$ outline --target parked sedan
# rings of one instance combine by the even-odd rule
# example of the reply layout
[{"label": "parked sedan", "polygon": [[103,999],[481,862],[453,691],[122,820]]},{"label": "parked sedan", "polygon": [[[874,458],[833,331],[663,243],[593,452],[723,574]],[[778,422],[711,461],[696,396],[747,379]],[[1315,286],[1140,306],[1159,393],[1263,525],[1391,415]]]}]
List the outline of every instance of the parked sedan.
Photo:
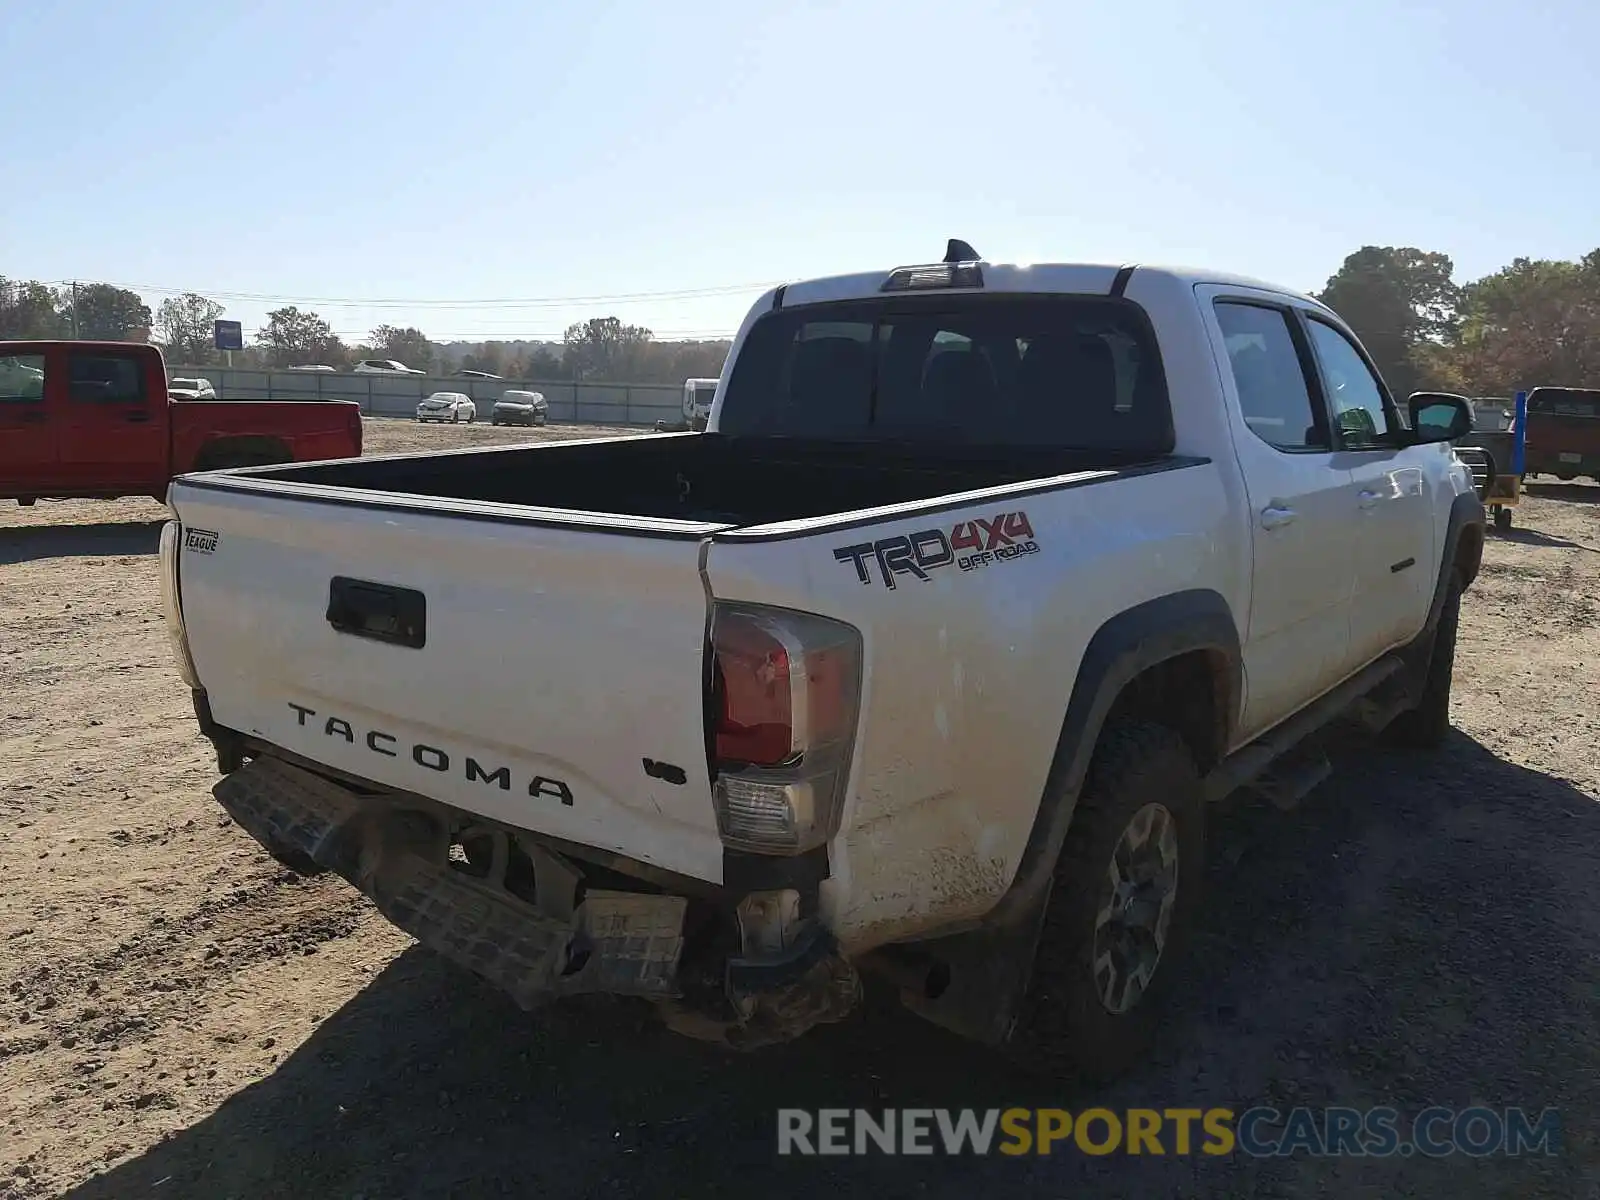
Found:
[{"label": "parked sedan", "polygon": [[432,421],[458,423],[464,418],[468,423],[475,422],[476,410],[473,400],[465,394],[457,392],[435,392],[419,402],[415,419],[419,422]]},{"label": "parked sedan", "polygon": [[537,392],[509,389],[493,404],[491,415],[491,425],[545,425],[548,418],[548,405],[544,396]]}]

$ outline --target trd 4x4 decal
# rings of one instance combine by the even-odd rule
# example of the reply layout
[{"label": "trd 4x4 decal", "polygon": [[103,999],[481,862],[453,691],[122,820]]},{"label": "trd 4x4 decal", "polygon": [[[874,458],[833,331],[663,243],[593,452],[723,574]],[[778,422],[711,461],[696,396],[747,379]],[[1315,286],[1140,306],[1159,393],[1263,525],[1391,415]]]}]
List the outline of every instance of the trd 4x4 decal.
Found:
[{"label": "trd 4x4 decal", "polygon": [[1026,512],[1002,512],[989,519],[973,519],[959,522],[948,530],[936,528],[833,549],[835,560],[852,564],[860,584],[870,585],[874,579],[868,563],[874,563],[884,585],[889,589],[896,589],[896,575],[908,575],[927,582],[931,571],[955,564],[963,573],[1036,553],[1040,550]]}]

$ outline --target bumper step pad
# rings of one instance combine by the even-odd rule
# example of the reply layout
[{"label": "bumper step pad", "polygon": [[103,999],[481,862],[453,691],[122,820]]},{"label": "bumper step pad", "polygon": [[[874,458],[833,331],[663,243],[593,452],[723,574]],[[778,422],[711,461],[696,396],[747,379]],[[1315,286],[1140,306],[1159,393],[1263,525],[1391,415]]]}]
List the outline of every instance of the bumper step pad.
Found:
[{"label": "bumper step pad", "polygon": [[225,777],[212,789],[217,801],[242,828],[271,851],[297,851],[340,874],[370,898],[387,919],[431,949],[504,989],[525,1009],[562,995],[598,992],[662,998],[678,995],[677,973],[687,901],[681,897],[590,889],[569,917],[547,915],[536,906],[448,865],[448,836],[435,819],[392,796],[364,797],[317,774],[266,756]]}]

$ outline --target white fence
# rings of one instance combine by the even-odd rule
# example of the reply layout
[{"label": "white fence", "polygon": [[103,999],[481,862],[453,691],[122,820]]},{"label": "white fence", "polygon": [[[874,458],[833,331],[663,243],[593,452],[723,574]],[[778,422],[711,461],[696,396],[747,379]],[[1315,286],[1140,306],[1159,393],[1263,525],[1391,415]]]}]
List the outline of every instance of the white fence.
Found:
[{"label": "white fence", "polygon": [[481,419],[488,419],[490,405],[508,388],[541,392],[548,399],[550,420],[596,424],[652,426],[660,418],[670,422],[682,419],[682,385],[549,382],[517,380],[487,380],[453,377],[365,375],[324,372],[268,371],[205,367],[169,366],[169,377],[201,377],[211,381],[220,399],[344,400],[357,402],[365,414],[383,416],[413,416],[419,399],[437,390],[467,393],[477,402]]}]

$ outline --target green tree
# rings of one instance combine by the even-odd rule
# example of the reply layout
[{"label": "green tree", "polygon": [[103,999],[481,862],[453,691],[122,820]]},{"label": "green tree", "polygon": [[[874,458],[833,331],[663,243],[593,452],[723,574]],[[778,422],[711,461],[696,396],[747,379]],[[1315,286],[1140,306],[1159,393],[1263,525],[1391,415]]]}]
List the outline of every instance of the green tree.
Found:
[{"label": "green tree", "polygon": [[508,356],[506,343],[491,341],[480,344],[471,352],[464,355],[461,361],[461,369],[480,371],[505,376],[510,374],[509,368],[512,361]]},{"label": "green tree", "polygon": [[555,382],[571,378],[571,372],[565,361],[548,346],[540,345],[533,349],[524,363],[520,377],[535,380]]},{"label": "green tree", "polygon": [[1518,258],[1501,270],[1467,285],[1462,296],[1460,331],[1447,357],[1452,384],[1473,394],[1504,395],[1538,386],[1600,386],[1600,249],[1577,262]]},{"label": "green tree", "polygon": [[60,307],[70,326],[75,315],[76,335],[85,339],[118,341],[147,339],[152,325],[152,314],[149,307],[138,294],[130,290],[103,283],[89,283],[61,289],[58,295]]},{"label": "green tree", "polygon": [[37,339],[65,336],[68,331],[60,317],[54,292],[45,284],[35,281],[8,280],[0,276],[0,339]]},{"label": "green tree", "polygon": [[284,367],[300,364],[324,364],[329,358],[342,359],[345,352],[342,342],[335,336],[328,322],[314,312],[300,310],[293,305],[268,312],[268,323],[256,332],[256,341],[270,366]]},{"label": "green tree", "polygon": [[604,317],[573,324],[565,332],[563,338],[563,358],[573,378],[579,380],[636,381],[635,376],[644,359],[644,351],[654,337],[648,328],[623,324],[617,317]]},{"label": "green tree", "polygon": [[155,328],[171,365],[207,365],[216,361],[218,352],[214,349],[214,323],[226,310],[221,304],[195,293],[186,293],[162,300],[156,311]]},{"label": "green tree", "polygon": [[1368,350],[1392,391],[1401,398],[1424,385],[1424,369],[1434,361],[1429,350],[1453,338],[1461,290],[1452,282],[1453,264],[1448,255],[1408,247],[1381,247],[1368,245],[1348,256],[1317,298],[1346,320]]},{"label": "green tree", "polygon": [[371,336],[372,357],[394,359],[410,367],[431,372],[434,366],[435,348],[429,339],[419,330],[413,327],[400,328],[384,324],[373,330]]},{"label": "green tree", "polygon": [[726,340],[657,343],[668,350],[658,382],[679,382],[687,378],[717,378],[721,373],[731,348],[731,342]]}]

